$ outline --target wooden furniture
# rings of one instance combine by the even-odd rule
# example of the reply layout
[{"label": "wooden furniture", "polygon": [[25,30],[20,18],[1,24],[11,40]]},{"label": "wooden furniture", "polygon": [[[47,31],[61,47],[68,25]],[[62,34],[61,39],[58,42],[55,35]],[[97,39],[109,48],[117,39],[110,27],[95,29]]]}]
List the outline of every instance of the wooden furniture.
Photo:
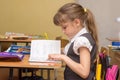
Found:
[{"label": "wooden furniture", "polygon": [[112,48],[113,47],[109,46],[109,50],[110,62],[111,65],[114,64],[118,65],[119,69],[119,78],[117,79],[120,79],[120,50],[112,50]]},{"label": "wooden furniture", "polygon": [[[10,68],[9,79],[10,80],[14,79],[13,78],[13,73],[12,69],[15,68],[19,68],[17,69],[23,68],[27,68],[40,69],[53,70],[55,71],[55,77],[54,75],[55,80],[56,80],[57,76],[56,73],[56,69],[61,68],[61,63],[32,63],[34,62],[31,63],[27,60],[29,60],[29,55],[25,55],[22,61],[18,62],[0,62],[0,67],[3,68]],[[48,73],[48,80],[50,80],[50,73]]]},{"label": "wooden furniture", "polygon": [[14,44],[21,43],[25,43],[27,46],[29,42],[30,43],[31,43],[31,39],[24,40],[20,40],[10,39],[0,39],[0,52],[2,47],[1,44],[4,43],[10,43]]},{"label": "wooden furniture", "polygon": [[112,47],[109,47],[109,55],[111,59],[110,60],[111,64],[117,64],[119,67],[120,69],[120,50],[112,50]]},{"label": "wooden furniture", "polygon": [[[48,80],[50,80],[50,70],[54,70],[56,75],[57,73],[56,72],[56,68],[61,68],[61,63],[32,63],[28,62],[29,58],[29,55],[25,55],[25,56],[21,62],[0,62],[0,67],[3,68],[10,68],[9,76],[9,80],[13,80],[13,68],[18,68],[19,70],[19,78],[21,78],[21,69],[25,68],[30,69],[28,68],[32,69],[30,68],[35,69],[39,69],[43,70],[43,69],[47,70]],[[24,40],[20,40],[8,39],[0,39],[0,52],[2,47],[1,44],[2,43],[10,43],[14,44],[21,43],[25,43],[27,46],[30,42],[31,44],[31,39]],[[56,80],[56,76],[55,74],[55,78]]]},{"label": "wooden furniture", "polygon": [[38,63],[33,62],[29,62],[29,56],[31,55],[25,55],[22,61],[16,62],[0,62],[0,67],[7,67],[12,68],[10,67],[15,68],[60,68],[61,67],[61,63],[57,62],[56,63],[54,62],[55,63],[47,62],[49,63],[45,63],[41,62],[43,63],[37,62]]}]

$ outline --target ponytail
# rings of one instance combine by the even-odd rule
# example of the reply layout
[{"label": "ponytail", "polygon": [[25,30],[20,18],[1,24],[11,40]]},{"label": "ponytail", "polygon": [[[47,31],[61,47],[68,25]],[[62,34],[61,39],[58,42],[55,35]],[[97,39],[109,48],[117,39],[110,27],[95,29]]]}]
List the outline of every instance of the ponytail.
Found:
[{"label": "ponytail", "polygon": [[96,42],[98,48],[98,42],[97,29],[93,15],[89,9],[86,9],[85,13],[87,14],[85,21],[85,24],[88,30],[89,31]]}]

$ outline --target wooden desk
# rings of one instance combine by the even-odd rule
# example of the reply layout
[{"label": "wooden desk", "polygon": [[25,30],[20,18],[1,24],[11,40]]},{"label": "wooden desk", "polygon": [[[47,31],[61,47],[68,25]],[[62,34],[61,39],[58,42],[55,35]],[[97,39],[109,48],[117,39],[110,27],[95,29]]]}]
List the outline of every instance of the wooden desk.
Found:
[{"label": "wooden desk", "polygon": [[21,43],[25,43],[27,46],[29,42],[30,43],[31,43],[31,39],[21,40],[9,39],[0,39],[0,53],[1,51],[1,47],[2,49],[1,43],[10,43],[14,44]]},{"label": "wooden desk", "polygon": [[[34,62],[31,63],[27,60],[29,60],[29,55],[25,55],[22,61],[18,62],[0,62],[0,67],[3,68],[10,68],[10,72],[9,77],[10,79],[8,80],[12,80],[13,79],[12,76],[13,78],[13,73],[12,68],[20,68],[18,69],[23,68],[27,68],[40,69],[52,70],[52,68],[55,72],[55,75],[54,76],[55,80],[56,80],[57,76],[56,73],[56,69],[61,68],[61,63],[32,63]],[[50,80],[50,77],[48,73],[48,80]]]},{"label": "wooden desk", "polygon": [[0,42],[21,42],[19,43],[23,42],[21,43],[31,42],[31,39],[22,40],[10,39],[0,39]]},{"label": "wooden desk", "polygon": [[[50,80],[49,71],[50,70],[54,70],[56,73],[56,68],[60,68],[61,66],[61,64],[56,63],[58,64],[52,64],[54,63],[50,64],[43,63],[45,64],[41,63],[32,63],[28,62],[29,55],[25,55],[24,59],[20,62],[0,62],[0,67],[4,68],[2,67],[6,68],[4,67],[9,68],[10,68],[10,73],[9,77],[10,79],[8,80],[12,80],[13,72],[13,68],[19,68],[19,71],[21,67],[21,69],[24,68],[32,68],[43,69],[47,69],[48,75],[48,80]],[[10,43],[14,44],[19,43],[25,43],[27,46],[29,42],[30,43],[31,43],[31,39],[23,40],[8,39],[7,39],[0,39],[0,52],[1,50],[1,46],[2,48],[1,44],[2,42],[5,43]],[[56,76],[55,77],[56,79]]]},{"label": "wooden desk", "polygon": [[25,55],[22,61],[18,62],[0,62],[0,67],[7,67],[11,68],[9,67],[16,68],[60,68],[61,67],[61,63],[36,63],[27,61],[29,60],[29,55]]}]

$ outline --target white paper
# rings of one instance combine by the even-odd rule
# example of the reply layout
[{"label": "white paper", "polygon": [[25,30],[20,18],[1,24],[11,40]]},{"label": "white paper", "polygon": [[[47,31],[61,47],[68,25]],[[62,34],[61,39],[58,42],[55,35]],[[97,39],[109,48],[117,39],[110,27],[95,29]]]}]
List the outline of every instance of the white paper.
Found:
[{"label": "white paper", "polygon": [[51,54],[60,54],[61,52],[61,44],[60,40],[32,40],[31,43],[31,48],[29,61],[33,62],[31,61],[36,62],[51,62],[49,61],[48,60],[48,55]]}]

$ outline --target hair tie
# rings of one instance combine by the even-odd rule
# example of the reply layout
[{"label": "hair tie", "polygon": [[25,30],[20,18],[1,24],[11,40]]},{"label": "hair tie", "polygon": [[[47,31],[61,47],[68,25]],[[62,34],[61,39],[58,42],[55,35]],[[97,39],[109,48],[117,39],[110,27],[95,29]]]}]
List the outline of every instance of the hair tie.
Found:
[{"label": "hair tie", "polygon": [[84,8],[84,12],[87,12],[87,10],[88,9]]}]

